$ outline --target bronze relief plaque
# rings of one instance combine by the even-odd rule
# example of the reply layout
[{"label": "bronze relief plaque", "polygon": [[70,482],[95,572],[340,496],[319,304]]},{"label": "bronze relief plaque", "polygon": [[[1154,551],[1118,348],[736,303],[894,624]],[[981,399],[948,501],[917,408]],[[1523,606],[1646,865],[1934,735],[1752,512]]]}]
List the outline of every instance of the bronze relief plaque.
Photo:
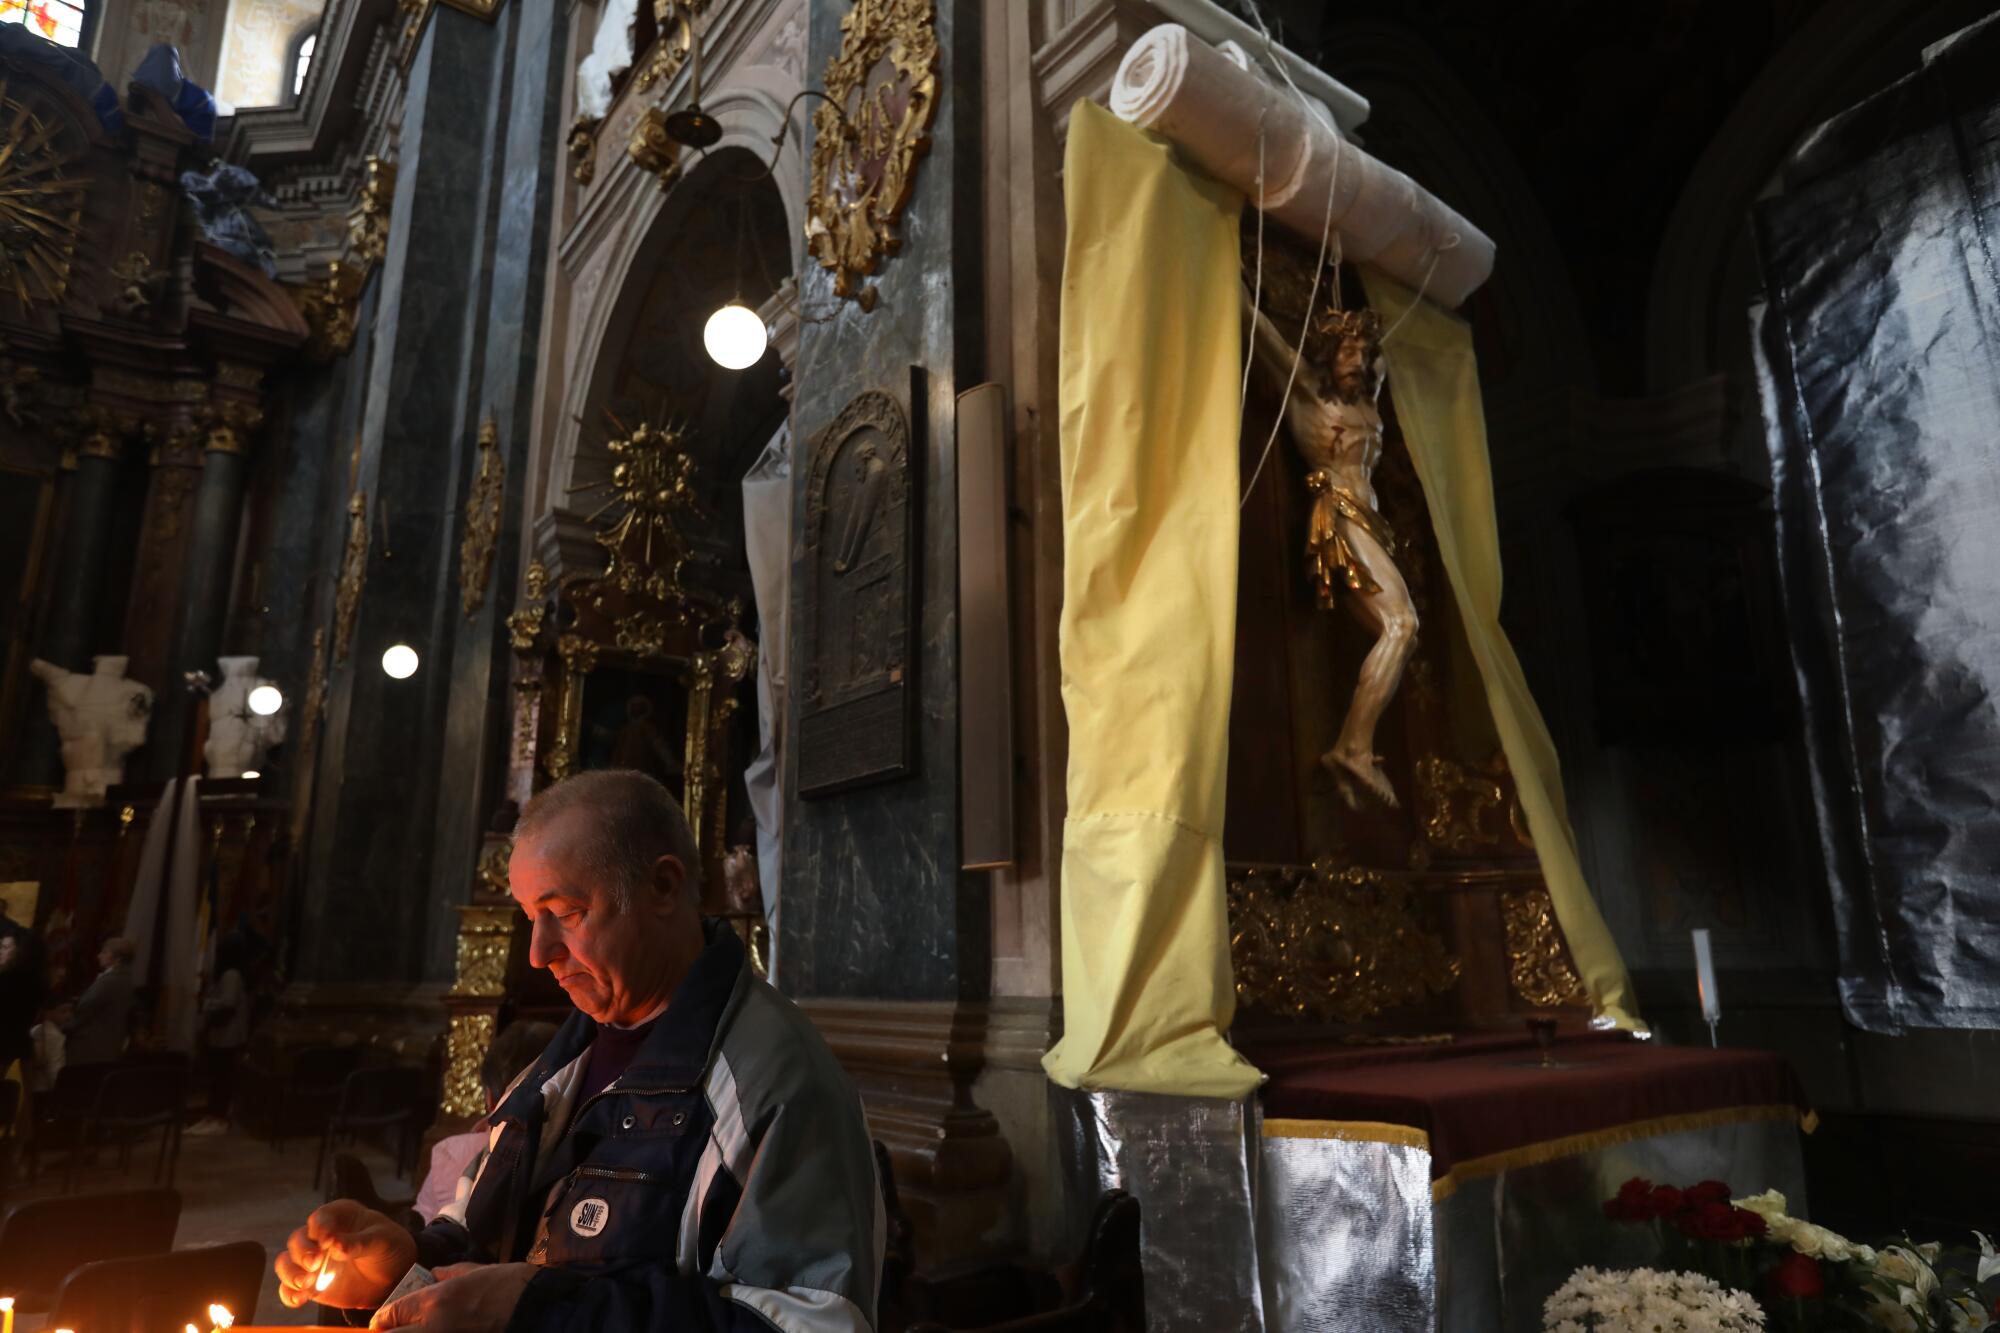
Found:
[{"label": "bronze relief plaque", "polygon": [[803,541],[803,570],[806,579],[797,743],[799,795],[813,797],[911,774],[914,767],[915,656],[913,646],[916,498],[911,432],[902,408],[890,394],[870,390],[851,400],[815,442],[809,474]]}]

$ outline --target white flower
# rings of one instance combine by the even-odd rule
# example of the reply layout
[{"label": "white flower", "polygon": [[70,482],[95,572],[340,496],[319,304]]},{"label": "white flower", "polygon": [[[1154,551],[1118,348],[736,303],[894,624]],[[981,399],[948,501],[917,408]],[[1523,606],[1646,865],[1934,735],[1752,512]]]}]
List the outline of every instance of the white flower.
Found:
[{"label": "white flower", "polygon": [[1919,1249],[1915,1251],[1902,1246],[1888,1246],[1876,1258],[1874,1266],[1876,1272],[1902,1288],[1901,1298],[1904,1305],[1922,1308],[1938,1288],[1938,1279]]},{"label": "white flower", "polygon": [[1991,1327],[1992,1321],[1983,1302],[1976,1297],[1960,1296],[1951,1299],[1948,1305],[1953,1333],[1981,1333]]},{"label": "white flower", "polygon": [[1764,1327],[1764,1312],[1748,1294],[1725,1290],[1709,1278],[1690,1273],[1664,1273],[1643,1269],[1626,1272],[1606,1272],[1582,1267],[1545,1304],[1546,1333],[1653,1333],[1663,1329],[1681,1333],[1752,1333]]},{"label": "white flower", "polygon": [[1983,1284],[1995,1275],[2000,1275],[2000,1254],[1996,1254],[1994,1243],[1983,1233],[1976,1231],[1974,1233],[1980,1244],[1981,1256],[1978,1262],[1976,1274],[1976,1283]]},{"label": "white flower", "polygon": [[1768,1237],[1775,1242],[1788,1245],[1796,1251],[1809,1257],[1840,1263],[1856,1260],[1873,1265],[1876,1255],[1872,1248],[1852,1242],[1830,1230],[1786,1215],[1786,1196],[1772,1189],[1763,1193],[1732,1201],[1738,1206],[1757,1213],[1766,1220]]}]

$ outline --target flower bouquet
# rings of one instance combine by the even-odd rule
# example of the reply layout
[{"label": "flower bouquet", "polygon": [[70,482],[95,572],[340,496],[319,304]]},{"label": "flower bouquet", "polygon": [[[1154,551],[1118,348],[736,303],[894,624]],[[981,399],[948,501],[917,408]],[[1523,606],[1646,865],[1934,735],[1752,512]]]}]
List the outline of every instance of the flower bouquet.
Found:
[{"label": "flower bouquet", "polygon": [[1695,1273],[1650,1270],[1604,1271],[1587,1267],[1577,1270],[1544,1304],[1545,1333],[1748,1333],[1765,1328],[1765,1315],[1754,1298]]},{"label": "flower bouquet", "polygon": [[1739,1293],[1759,1292],[1774,1327],[1786,1330],[1887,1330],[1891,1333],[1978,1333],[1991,1327],[2000,1333],[2000,1310],[1986,1284],[2000,1274],[2000,1256],[1987,1236],[1974,1232],[1980,1249],[1960,1251],[1957,1264],[1940,1266],[1941,1246],[1908,1241],[1871,1248],[1786,1213],[1785,1196],[1773,1191],[1738,1199],[1723,1182],[1707,1181],[1683,1190],[1634,1178],[1603,1206],[1611,1221],[1654,1228],[1662,1250],[1674,1264],[1708,1276]]}]

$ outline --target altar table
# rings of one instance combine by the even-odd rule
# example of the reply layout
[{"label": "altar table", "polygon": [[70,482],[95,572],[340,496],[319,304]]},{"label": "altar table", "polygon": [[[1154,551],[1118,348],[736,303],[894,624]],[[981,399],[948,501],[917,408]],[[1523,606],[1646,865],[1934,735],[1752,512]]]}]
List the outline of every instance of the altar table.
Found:
[{"label": "altar table", "polygon": [[1567,1036],[1551,1049],[1552,1069],[1526,1037],[1478,1037],[1429,1046],[1255,1050],[1251,1056],[1271,1077],[1264,1092],[1258,1199],[1259,1253],[1269,1329],[1541,1329],[1541,1303],[1577,1264],[1643,1262],[1643,1236],[1606,1225],[1600,1204],[1633,1174],[1677,1184],[1720,1178],[1742,1195],[1776,1187],[1804,1209],[1798,1131],[1815,1123],[1796,1075],[1782,1058],[1766,1052],[1667,1046],[1612,1033]]}]

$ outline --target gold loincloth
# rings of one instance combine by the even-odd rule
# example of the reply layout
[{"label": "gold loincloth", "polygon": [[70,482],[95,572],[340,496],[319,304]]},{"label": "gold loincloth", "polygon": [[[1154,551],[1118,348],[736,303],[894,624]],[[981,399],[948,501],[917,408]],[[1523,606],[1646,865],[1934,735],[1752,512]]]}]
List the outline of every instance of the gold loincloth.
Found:
[{"label": "gold loincloth", "polygon": [[1307,538],[1307,570],[1317,589],[1321,606],[1331,610],[1341,587],[1353,593],[1372,594],[1381,590],[1357,558],[1343,530],[1343,523],[1353,523],[1393,555],[1396,545],[1392,529],[1381,515],[1325,470],[1315,470],[1306,476],[1307,488],[1315,495]]}]

